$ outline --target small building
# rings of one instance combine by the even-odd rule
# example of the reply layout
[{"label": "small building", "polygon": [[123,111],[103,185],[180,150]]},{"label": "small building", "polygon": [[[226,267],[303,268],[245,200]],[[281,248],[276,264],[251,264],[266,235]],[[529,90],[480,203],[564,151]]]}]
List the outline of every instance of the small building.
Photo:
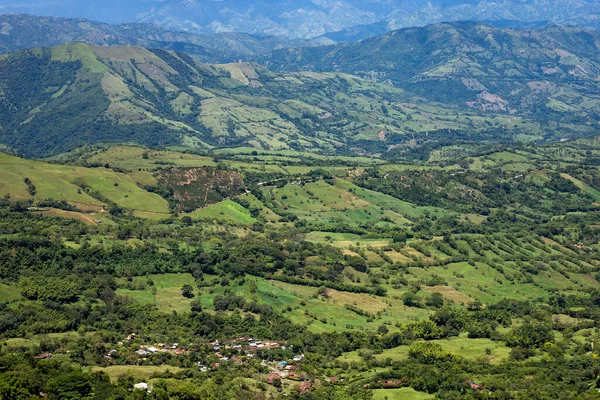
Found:
[{"label": "small building", "polygon": [[467,380],[466,383],[472,388],[470,389],[477,390],[483,390],[486,388],[483,386],[475,383],[471,380]]},{"label": "small building", "polygon": [[337,377],[331,377],[330,379],[330,383],[339,383],[339,378]]},{"label": "small building", "polygon": [[48,352],[49,353],[44,353],[39,355],[38,358],[41,359],[47,359],[52,358],[52,354]]},{"label": "small building", "polygon": [[151,388],[150,387],[147,383],[143,382],[141,382],[139,383],[134,385],[134,389],[137,389],[146,391],[150,393],[151,392]]},{"label": "small building", "polygon": [[158,352],[160,350],[154,347],[148,347],[147,350],[148,352],[153,353],[153,354]]},{"label": "small building", "polygon": [[286,361],[283,361],[278,363],[279,367],[284,368],[286,367],[287,363]]},{"label": "small building", "polygon": [[299,389],[300,394],[303,394],[309,391],[312,387],[312,383],[311,383],[307,381],[300,384]]},{"label": "small building", "polygon": [[271,373],[267,375],[267,383],[272,384],[276,381],[279,380],[281,380],[281,376],[277,373]]},{"label": "small building", "polygon": [[135,352],[135,353],[139,355],[140,356],[144,356],[150,354],[146,351],[141,349]]}]

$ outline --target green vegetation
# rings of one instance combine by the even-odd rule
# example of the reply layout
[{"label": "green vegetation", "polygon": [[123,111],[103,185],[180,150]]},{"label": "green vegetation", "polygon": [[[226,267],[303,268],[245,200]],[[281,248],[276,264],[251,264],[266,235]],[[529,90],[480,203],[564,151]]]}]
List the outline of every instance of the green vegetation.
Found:
[{"label": "green vegetation", "polygon": [[[52,156],[86,145],[102,143],[131,143],[177,150],[184,149],[207,153],[228,154],[223,148],[242,148],[238,159],[276,160],[278,151],[298,154],[308,152],[323,155],[356,155],[413,162],[442,161],[494,144],[510,142],[532,142],[591,136],[599,113],[595,70],[599,64],[596,34],[579,29],[552,26],[529,33],[468,23],[457,23],[402,30],[355,44],[276,51],[261,59],[262,63],[202,64],[164,42],[151,51],[140,47],[99,46],[79,43],[12,53],[0,59],[0,142],[13,152],[29,156]],[[289,172],[306,173],[303,162],[290,166]],[[513,167],[528,169],[527,159],[521,158],[522,163]],[[274,73],[261,65],[268,65],[287,73]],[[323,72],[299,72],[300,66]],[[150,161],[129,166],[140,168]],[[326,72],[340,69],[347,73]]]},{"label": "green vegetation", "polygon": [[[155,398],[165,393],[172,398],[200,398],[297,397],[309,382],[311,398],[477,398],[484,393],[477,385],[500,397],[515,393],[525,398],[540,398],[541,388],[556,399],[594,398],[598,335],[600,223],[596,193],[600,186],[597,139],[545,145],[506,145],[491,150],[480,146],[453,159],[452,152],[438,152],[435,161],[413,165],[349,157],[307,156],[292,151],[223,151],[213,157],[128,146],[87,148],[58,157],[50,163],[2,155],[0,187],[7,193],[0,205],[0,343],[4,343],[0,360],[9,367],[0,371],[1,396],[20,399],[47,392],[58,398],[79,398],[101,388],[112,397],[129,398],[133,384],[143,381],[153,385]],[[278,346],[251,353],[228,342],[246,335]],[[294,375],[269,384],[268,375],[278,368],[269,363],[285,360],[295,365]],[[22,393],[11,392],[16,375],[27,364],[37,383],[22,383]],[[62,388],[70,388],[79,394],[65,395]],[[177,350],[158,346],[177,343]],[[52,359],[35,358],[49,351]],[[209,344],[219,340],[219,351]]]}]

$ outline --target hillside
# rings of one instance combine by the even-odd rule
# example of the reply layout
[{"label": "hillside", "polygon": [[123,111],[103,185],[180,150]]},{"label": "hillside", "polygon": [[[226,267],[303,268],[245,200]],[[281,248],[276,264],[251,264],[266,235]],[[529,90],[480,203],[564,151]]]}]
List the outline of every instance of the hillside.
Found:
[{"label": "hillside", "polygon": [[598,118],[598,79],[600,68],[600,35],[595,31],[555,26],[534,30],[504,29],[466,22],[433,25],[422,28],[403,29],[360,42],[307,49],[282,49],[260,59],[275,71],[307,70],[312,71],[339,71],[391,84],[429,99],[497,114],[520,116],[531,116],[548,121],[555,121],[565,125],[576,123],[595,125]]},{"label": "hillside", "polygon": [[[394,87],[338,73],[298,73],[276,74],[256,64],[244,63],[211,65],[199,63],[183,53],[123,46],[110,47],[76,43],[57,47],[19,51],[0,57],[0,143],[28,157],[43,157],[69,151],[81,145],[97,143],[136,143],[152,146],[182,147],[203,150],[215,148],[248,146],[260,149],[282,149],[343,154],[385,155],[391,149],[408,145],[411,149],[425,140],[511,140],[517,136],[538,140],[543,125],[533,119],[523,119],[517,127],[509,115],[499,115],[491,121],[477,110],[460,112],[454,107],[429,102]],[[576,126],[571,130],[561,130],[561,135],[579,135],[589,129],[584,125]],[[547,124],[543,129],[551,137],[555,128]]]},{"label": "hillside", "polygon": [[205,62],[226,62],[235,61],[266,53],[278,48],[304,46],[311,45],[309,41],[288,39],[269,36],[263,36],[241,33],[224,33],[201,35],[185,32],[170,31],[151,24],[137,23],[114,25],[78,18],[41,17],[23,14],[0,14],[0,54],[28,48],[57,46],[74,42],[83,42],[101,45],[131,45],[169,50],[184,51]]},{"label": "hillside", "polygon": [[[434,151],[419,165],[343,156],[325,156],[286,150],[220,149],[212,157],[132,146],[88,147],[58,157],[62,162],[46,163],[0,154],[0,361],[1,398],[32,398],[42,390],[51,398],[86,398],[102,391],[107,397],[131,400],[147,396],[132,385],[146,382],[162,398],[291,399],[320,398],[361,399],[446,397],[479,400],[484,387],[500,398],[554,399],[597,398],[595,370],[600,367],[598,339],[600,292],[600,139],[595,138],[552,144],[451,144]],[[12,397],[14,382],[26,367],[31,378],[19,383],[19,396]]]}]

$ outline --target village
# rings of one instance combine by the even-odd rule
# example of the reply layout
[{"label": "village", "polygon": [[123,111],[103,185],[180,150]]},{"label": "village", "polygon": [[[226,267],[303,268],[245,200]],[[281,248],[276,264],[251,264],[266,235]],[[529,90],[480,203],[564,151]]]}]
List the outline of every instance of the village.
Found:
[{"label": "village", "polygon": [[[308,374],[302,371],[302,362],[305,358],[305,354],[294,354],[293,346],[281,341],[257,339],[247,336],[231,340],[207,342],[193,346],[183,346],[178,343],[167,344],[163,343],[145,344],[137,345],[133,342],[141,339],[133,332],[118,344],[137,356],[136,365],[152,364],[155,357],[162,355],[169,355],[173,357],[185,357],[194,354],[201,354],[206,355],[203,361],[196,361],[195,365],[201,372],[206,373],[234,364],[242,366],[247,364],[251,360],[260,360],[260,365],[265,371],[262,378],[264,382],[274,387],[279,391],[296,386],[300,394],[308,392],[313,386],[315,382],[310,382]],[[112,349],[104,355],[108,365],[119,357],[123,357],[123,352],[116,349]],[[133,388],[152,392],[152,385],[146,382],[136,383]],[[290,357],[276,357],[280,354],[274,354],[278,350],[294,355]],[[331,377],[330,382],[337,383],[339,378]],[[52,357],[49,353],[45,357]],[[138,346],[138,350],[132,351]]]}]

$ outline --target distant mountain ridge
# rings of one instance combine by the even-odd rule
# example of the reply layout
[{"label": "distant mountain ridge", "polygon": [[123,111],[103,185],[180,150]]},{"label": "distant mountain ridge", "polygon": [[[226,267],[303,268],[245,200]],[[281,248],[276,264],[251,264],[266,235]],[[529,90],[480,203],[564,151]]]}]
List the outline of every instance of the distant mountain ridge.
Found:
[{"label": "distant mountain ridge", "polygon": [[312,45],[310,41],[254,35],[245,33],[228,33],[201,35],[185,32],[170,31],[151,24],[138,23],[114,25],[77,18],[40,17],[24,14],[0,14],[0,54],[28,48],[57,46],[77,41],[102,45],[133,45],[151,48],[160,48],[187,52],[206,62],[227,62],[245,59],[280,48]]},{"label": "distant mountain ridge", "polygon": [[197,33],[239,32],[300,38],[312,38],[361,26],[381,33],[382,26],[388,30],[451,21],[497,21],[514,20],[524,22],[550,21],[558,24],[600,28],[600,2],[593,0],[433,0],[425,2],[382,0],[218,0],[105,0],[21,1],[10,1],[0,5],[0,13],[26,12],[31,14],[70,17],[80,17],[114,23],[133,22],[150,22],[169,29],[182,30]]}]

